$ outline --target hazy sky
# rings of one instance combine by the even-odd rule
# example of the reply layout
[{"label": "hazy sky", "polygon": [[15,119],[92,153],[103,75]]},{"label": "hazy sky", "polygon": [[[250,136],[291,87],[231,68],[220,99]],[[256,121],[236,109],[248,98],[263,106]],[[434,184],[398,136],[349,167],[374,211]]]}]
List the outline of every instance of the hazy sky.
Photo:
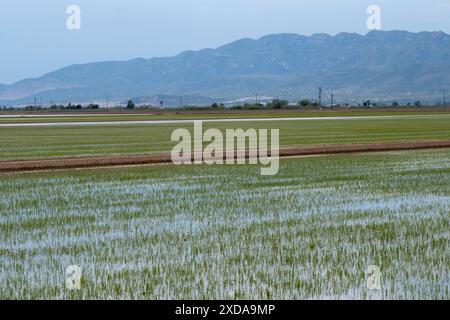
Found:
[{"label": "hazy sky", "polygon": [[[331,34],[347,32],[367,33],[366,21],[368,17],[365,10],[373,3],[381,8],[383,30],[434,31],[439,30],[450,33],[450,0],[261,0],[57,0],[0,0],[0,83],[10,83],[26,77],[34,77],[70,64],[109,60],[125,60],[135,58],[174,55],[184,50],[218,46],[245,37],[257,38],[266,34],[288,32],[308,35],[323,32]],[[69,5],[78,5],[81,9],[81,30],[68,30],[66,26],[67,15],[66,10]]]}]

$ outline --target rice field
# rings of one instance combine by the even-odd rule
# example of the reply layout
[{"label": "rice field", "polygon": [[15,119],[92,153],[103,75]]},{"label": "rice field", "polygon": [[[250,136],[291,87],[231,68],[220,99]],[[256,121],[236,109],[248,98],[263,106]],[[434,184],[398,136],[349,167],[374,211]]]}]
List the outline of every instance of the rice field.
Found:
[{"label": "rice field", "polygon": [[[0,176],[0,298],[5,299],[450,299],[450,149],[432,151],[396,152],[362,155],[347,155],[281,160],[279,174],[274,177],[259,176],[259,166],[164,166],[6,174]],[[65,271],[70,264],[82,267],[81,289],[72,291],[65,289]],[[381,290],[369,290],[366,285],[369,265],[380,266]]]},{"label": "rice field", "polygon": [[[175,144],[170,141],[171,133],[180,127],[192,130],[193,124],[169,124],[147,125],[130,124],[132,125],[71,126],[43,127],[0,127],[0,160],[37,159],[55,157],[102,156],[169,152]],[[280,129],[280,146],[285,148],[318,145],[404,141],[439,140],[450,139],[450,113],[437,115],[433,114],[409,116],[394,118],[384,118],[332,120],[328,119],[316,120],[259,122],[219,123],[204,123],[204,130],[213,127],[223,131],[227,129],[239,128]]]}]

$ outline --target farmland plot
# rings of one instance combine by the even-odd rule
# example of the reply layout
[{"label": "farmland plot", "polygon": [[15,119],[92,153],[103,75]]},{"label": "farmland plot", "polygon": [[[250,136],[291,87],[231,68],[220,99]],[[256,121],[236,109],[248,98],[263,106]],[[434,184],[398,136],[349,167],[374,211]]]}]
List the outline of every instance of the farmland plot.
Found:
[{"label": "farmland plot", "polygon": [[[186,128],[192,131],[193,125],[189,124],[154,124],[150,125],[134,124],[109,125],[32,127],[0,127],[0,160],[17,160],[59,157],[103,156],[170,152],[175,144],[171,140],[171,133],[178,128]],[[259,122],[227,122],[205,123],[203,129],[216,128],[222,131],[239,128],[280,129],[280,146],[284,148],[320,145],[353,144],[364,144],[399,141],[417,141],[450,140],[450,113],[438,115],[434,114],[380,118],[328,119],[312,120],[308,119],[283,121]]]},{"label": "farmland plot", "polygon": [[[119,298],[142,299],[257,299],[342,298],[450,299],[450,150],[436,151],[395,152],[366,155],[346,155],[282,160],[279,174],[274,177],[261,177],[256,166],[170,166],[125,168],[13,174],[2,175],[0,181],[0,298],[9,299],[75,298],[98,299]],[[65,286],[65,270],[70,264],[82,267],[81,290],[68,291]],[[367,268],[372,265],[380,267],[381,290],[367,289]]]}]

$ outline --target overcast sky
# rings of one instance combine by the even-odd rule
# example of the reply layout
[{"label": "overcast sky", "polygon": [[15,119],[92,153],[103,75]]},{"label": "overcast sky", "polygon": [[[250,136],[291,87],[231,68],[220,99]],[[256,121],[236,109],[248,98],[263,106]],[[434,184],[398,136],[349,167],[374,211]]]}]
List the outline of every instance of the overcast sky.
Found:
[{"label": "overcast sky", "polygon": [[[257,38],[267,34],[288,32],[308,35],[322,32],[332,34],[347,32],[367,33],[366,21],[368,17],[366,10],[369,5],[375,4],[381,8],[383,30],[434,31],[439,30],[450,33],[450,0],[249,0],[51,0],[0,0],[0,83],[11,83],[27,77],[34,77],[70,64],[109,60],[125,60],[139,57],[170,56],[185,50],[219,46],[244,37]],[[67,7],[73,4],[81,8],[81,30],[67,30],[66,21],[69,16],[66,12]]]}]

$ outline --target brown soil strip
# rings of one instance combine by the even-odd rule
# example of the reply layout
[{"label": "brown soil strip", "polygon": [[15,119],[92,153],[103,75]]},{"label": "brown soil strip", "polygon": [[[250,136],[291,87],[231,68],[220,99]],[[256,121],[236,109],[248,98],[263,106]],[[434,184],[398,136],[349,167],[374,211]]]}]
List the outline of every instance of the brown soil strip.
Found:
[{"label": "brown soil strip", "polygon": [[[71,169],[121,166],[161,164],[172,163],[170,153],[163,154],[134,155],[68,158],[57,158],[37,160],[0,161],[0,172],[10,172],[33,171]],[[421,141],[399,142],[393,142],[365,144],[331,145],[300,148],[295,148],[281,149],[279,156],[286,157],[324,155],[358,153],[409,150],[446,148],[450,148],[450,140],[442,141]],[[246,152],[246,158],[250,154]]]}]

